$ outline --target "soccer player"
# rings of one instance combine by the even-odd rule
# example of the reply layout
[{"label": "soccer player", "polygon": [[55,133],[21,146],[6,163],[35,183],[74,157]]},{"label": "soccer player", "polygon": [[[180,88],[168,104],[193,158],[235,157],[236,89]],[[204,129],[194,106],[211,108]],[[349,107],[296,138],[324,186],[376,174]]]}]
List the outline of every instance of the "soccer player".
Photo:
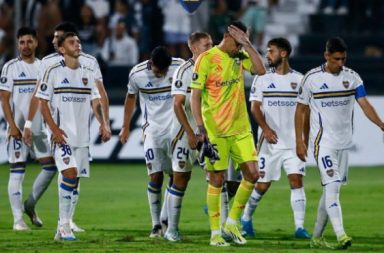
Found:
[{"label": "soccer player", "polygon": [[250,97],[252,114],[260,127],[262,128],[262,134],[259,142],[258,151],[259,160],[258,163],[260,176],[244,210],[241,220],[243,230],[247,236],[255,236],[252,224],[252,216],[262,198],[271,186],[272,181],[276,181],[280,179],[282,165],[287,175],[291,190],[291,207],[294,215],[295,233],[295,238],[310,238],[310,236],[304,227],[304,221],[306,202],[306,198],[303,185],[303,177],[305,174],[305,163],[296,156],[295,142],[294,119],[298,91],[302,78],[302,74],[291,69],[289,63],[289,57],[292,49],[289,41],[284,38],[273,38],[267,44],[267,52],[266,57],[270,68],[266,75],[255,77],[252,85]]},{"label": "soccer player", "polygon": [[[172,123],[172,115],[173,111],[171,90],[172,76],[174,72],[184,61],[178,58],[172,58],[169,52],[164,47],[159,46],[152,51],[150,60],[147,60],[134,66],[129,75],[128,90],[125,101],[124,110],[124,120],[122,128],[119,134],[120,141],[124,144],[127,142],[130,132],[130,124],[134,109],[136,105],[136,98],[139,94],[139,99],[142,116],[142,123],[144,147],[144,153],[148,174],[150,179],[147,190],[149,204],[152,221],[152,230],[149,237],[161,237],[163,232],[161,224],[166,225],[167,215],[167,195],[168,191],[165,191],[164,203],[160,215],[161,197],[161,190],[163,182],[164,172],[171,175],[171,138],[170,131]],[[173,184],[170,180],[168,187]]]},{"label": "soccer player", "polygon": [[314,146],[314,156],[319,169],[323,191],[318,207],[317,217],[310,245],[314,248],[329,248],[328,244],[323,237],[323,233],[329,218],[337,238],[339,248],[348,248],[352,243],[352,238],[347,235],[344,229],[341,206],[339,199],[341,185],[347,183],[348,169],[348,148],[352,146],[353,116],[354,103],[355,99],[367,117],[384,131],[384,123],[367,99],[362,79],[356,72],[344,66],[347,55],[347,47],[343,39],[339,37],[332,37],[326,43],[326,49],[324,55],[326,62],[322,65],[309,71],[304,77],[299,91],[298,100],[295,116],[296,142],[296,151],[298,156],[302,161],[306,161],[307,149],[304,139],[303,128],[308,118],[304,116],[308,106],[310,110],[310,141]]},{"label": "soccer player", "polygon": [[[101,102],[105,119],[108,124],[107,126],[109,130],[107,136],[106,134],[103,140],[105,142],[111,138],[111,133],[109,127],[109,102],[107,94],[104,88],[103,81],[99,65],[95,57],[81,52],[80,55],[79,60],[81,64],[94,70],[96,83],[98,89],[101,97]],[[49,67],[62,61],[63,57],[58,50],[58,38],[67,32],[73,32],[77,34],[77,31],[73,24],[68,22],[58,24],[55,28],[54,37],[52,43],[56,51],[56,52],[44,57],[41,62],[41,65],[37,82],[37,88],[41,81],[45,72]],[[73,231],[78,232],[83,232],[85,229],[80,228],[73,221],[74,212],[78,202],[80,190],[80,177],[90,177],[90,171],[82,169],[78,171],[77,186],[73,192],[71,208],[71,215],[70,224]],[[27,214],[31,213],[35,213],[34,208],[37,197],[31,194],[28,199],[23,203]],[[31,106],[29,111],[28,118],[29,120],[33,119],[35,113],[38,108],[35,106]],[[30,139],[31,133],[29,129],[25,128],[23,133],[24,139],[28,142]],[[61,183],[61,174],[59,174],[58,182]]]},{"label": "soccer player", "polygon": [[57,230],[54,240],[72,240],[76,239],[70,227],[72,192],[76,189],[77,182],[78,170],[89,170],[89,142],[90,128],[89,130],[91,106],[95,115],[100,124],[100,133],[103,139],[108,135],[108,131],[107,124],[103,116],[103,112],[99,98],[100,97],[95,80],[94,71],[88,67],[81,64],[79,60],[81,52],[79,39],[75,33],[69,32],[58,38],[58,50],[64,56],[64,60],[48,68],[44,74],[35,96],[40,98],[41,112],[51,132],[53,145],[53,153],[57,167],[61,173],[59,188],[59,221]]},{"label": "soccer player", "polygon": [[[20,56],[6,63],[3,68],[0,80],[0,85],[2,106],[8,125],[8,151],[10,167],[10,174],[8,186],[8,192],[14,220],[13,229],[17,231],[29,230],[22,217],[23,212],[22,201],[22,186],[28,154],[30,154],[38,160],[42,167],[42,170],[34,182],[31,195],[35,197],[35,204],[45,191],[54,176],[57,169],[52,156],[45,125],[43,123],[41,115],[38,112],[33,120],[27,120],[27,114],[30,103],[34,103],[39,102],[32,95],[34,91],[40,63],[39,59],[35,58],[35,52],[38,45],[35,29],[23,27],[18,30],[17,34],[18,48]],[[30,142],[26,143],[22,141],[22,134],[24,128],[29,128],[32,134]],[[33,224],[40,227],[43,225],[42,222],[35,212],[32,214],[27,212]]]},{"label": "soccer player", "polygon": [[188,60],[177,68],[173,75],[172,87],[171,92],[173,99],[173,107],[174,111],[171,132],[171,136],[172,140],[171,145],[172,157],[173,183],[168,190],[168,227],[164,237],[167,241],[179,241],[181,240],[178,228],[183,197],[191,175],[192,168],[197,158],[198,154],[196,150],[198,142],[194,130],[196,128],[190,107],[190,85],[192,78],[193,68],[196,60],[199,55],[212,47],[213,42],[209,34],[202,32],[195,32],[190,35],[188,41],[188,45],[193,55],[191,59]]},{"label": "soccer player", "polygon": [[[231,237],[236,244],[245,244],[246,240],[240,233],[237,226],[237,222],[258,178],[257,159],[256,152],[248,116],[245,99],[243,69],[255,74],[263,75],[265,71],[261,57],[255,48],[250,43],[245,25],[238,21],[233,21],[229,27],[219,45],[207,51],[199,56],[196,62],[192,79],[191,109],[197,126],[197,133],[200,141],[209,140],[217,149],[220,159],[212,164],[206,159],[209,181],[207,193],[207,202],[211,231],[210,246],[230,246],[223,238],[220,226],[220,197],[229,158],[240,165],[243,176],[242,180],[234,198],[232,206],[222,232]],[[240,49],[244,48],[245,52]]]}]

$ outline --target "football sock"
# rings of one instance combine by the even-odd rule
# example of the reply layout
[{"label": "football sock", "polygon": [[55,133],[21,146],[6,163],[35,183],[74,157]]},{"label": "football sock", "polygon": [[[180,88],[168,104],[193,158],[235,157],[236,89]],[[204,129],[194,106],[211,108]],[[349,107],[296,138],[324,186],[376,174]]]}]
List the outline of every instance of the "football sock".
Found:
[{"label": "football sock", "polygon": [[60,225],[61,225],[69,223],[70,217],[72,193],[75,188],[77,183],[77,179],[70,179],[63,177],[62,178],[61,182],[59,185],[59,219]]},{"label": "football sock", "polygon": [[336,235],[338,238],[345,233],[343,225],[342,211],[339,199],[341,183],[339,182],[333,182],[326,185],[325,186],[326,197],[325,198],[325,203],[327,212],[334,231]]},{"label": "football sock", "polygon": [[167,186],[166,191],[165,189],[164,194],[162,206],[160,214],[160,221],[163,223],[168,221],[169,210],[168,208],[169,206],[167,202],[168,202],[168,200],[169,190],[172,184],[172,181],[170,180],[168,185]]},{"label": "football sock", "polygon": [[220,231],[220,219],[221,199],[221,193],[222,187],[215,187],[209,184],[208,183],[207,196],[207,202],[208,212],[210,224],[211,231]]},{"label": "football sock", "polygon": [[27,202],[26,202],[28,206],[34,207],[44,192],[45,192],[56,173],[57,169],[57,168],[54,161],[52,160],[51,162],[41,163],[42,169],[38,176],[36,178],[33,184],[32,191],[29,195]]},{"label": "football sock", "polygon": [[160,224],[159,215],[160,217],[161,197],[161,185],[158,185],[150,181],[148,182],[147,193],[152,221],[152,227],[153,227]]},{"label": "football sock", "polygon": [[319,201],[317,215],[316,221],[313,233],[313,237],[316,238],[321,237],[322,235],[328,220],[328,216],[327,211],[325,205],[325,190],[323,187],[323,193]]},{"label": "football sock", "polygon": [[16,164],[11,164],[10,170],[10,174],[8,184],[8,191],[9,199],[14,219],[14,223],[22,219],[23,210],[22,203],[22,184],[24,179],[25,171],[25,163],[14,163]]},{"label": "football sock", "polygon": [[304,189],[304,187],[300,187],[302,188],[295,189],[291,189],[291,200],[290,198],[291,203],[291,207],[293,211],[295,227],[296,229],[305,227],[304,226],[305,211],[306,205],[306,197]]},{"label": "football sock", "polygon": [[239,219],[248,200],[254,188],[254,184],[243,179],[240,184],[235,196],[233,202],[231,209],[230,209],[227,221],[230,224],[236,224]]},{"label": "football sock", "polygon": [[246,221],[252,220],[253,213],[254,213],[256,209],[264,194],[265,193],[260,193],[255,189],[253,189],[252,193],[245,207],[242,217],[243,220]]},{"label": "football sock", "polygon": [[76,207],[77,207],[79,197],[80,189],[80,178],[77,178],[77,183],[75,187],[72,192],[71,204],[70,211],[70,220],[73,221],[73,219]]},{"label": "football sock", "polygon": [[168,190],[168,220],[168,230],[166,231],[173,232],[177,231],[179,222],[182,204],[182,202],[185,191],[183,190],[178,189],[175,185],[172,185]]}]

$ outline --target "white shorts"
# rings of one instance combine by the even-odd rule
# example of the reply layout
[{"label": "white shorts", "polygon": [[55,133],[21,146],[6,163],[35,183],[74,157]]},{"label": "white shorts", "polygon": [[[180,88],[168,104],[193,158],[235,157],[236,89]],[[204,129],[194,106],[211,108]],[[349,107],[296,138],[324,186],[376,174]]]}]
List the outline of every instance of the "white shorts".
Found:
[{"label": "white shorts", "polygon": [[175,172],[191,172],[195,162],[198,156],[198,152],[199,151],[190,149],[190,147],[188,143],[188,138],[186,133],[183,133],[180,140],[174,139],[171,144],[172,154],[172,170]]},{"label": "white shorts", "polygon": [[165,137],[153,137],[149,133],[144,136],[144,154],[148,175],[158,172],[162,171],[168,174],[172,174],[172,164],[170,156],[171,156],[170,139],[167,134]]},{"label": "white shorts", "polygon": [[68,145],[64,145],[54,144],[54,148],[53,150],[55,162],[57,167],[60,172],[70,168],[77,168],[77,177],[90,177],[89,154],[89,148],[85,147],[73,148]]},{"label": "white shorts", "polygon": [[238,167],[239,165],[233,162],[231,158],[229,161],[229,165],[227,170],[226,173],[225,177],[226,177],[225,181],[236,182],[241,182],[242,178],[241,170]]},{"label": "white shorts", "polygon": [[32,136],[32,146],[28,147],[21,139],[15,139],[12,137],[9,138],[7,145],[9,163],[13,163],[26,162],[29,154],[34,158],[38,159],[46,157],[51,157],[52,155],[50,146],[47,135]]},{"label": "white shorts", "polygon": [[315,159],[317,163],[320,173],[322,186],[323,185],[338,181],[344,184],[348,183],[347,182],[348,174],[348,149],[337,150],[319,146],[318,155]]},{"label": "white shorts", "polygon": [[258,156],[259,156],[258,164],[259,166],[259,176],[258,182],[264,183],[274,181],[278,181],[281,176],[281,168],[283,167],[287,175],[294,174],[299,174],[305,176],[305,163],[297,157],[295,149],[275,149],[272,144],[264,143],[260,148]]}]

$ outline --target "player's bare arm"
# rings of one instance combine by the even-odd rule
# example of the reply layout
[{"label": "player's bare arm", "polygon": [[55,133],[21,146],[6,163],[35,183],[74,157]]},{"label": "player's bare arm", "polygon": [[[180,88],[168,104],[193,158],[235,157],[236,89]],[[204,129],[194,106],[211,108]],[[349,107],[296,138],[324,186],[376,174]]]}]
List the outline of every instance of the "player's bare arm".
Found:
[{"label": "player's bare arm", "polygon": [[357,101],[359,105],[360,106],[367,117],[367,118],[379,127],[380,127],[383,132],[384,130],[384,123],[380,118],[375,109],[370,103],[366,97],[362,97],[358,99],[357,100]]},{"label": "player's bare arm", "polygon": [[106,91],[102,80],[96,80],[96,85],[98,89],[99,93],[101,97],[100,100],[101,100],[101,104],[103,111],[103,115],[104,119],[107,124],[108,130],[110,127],[109,120],[109,99]]},{"label": "player's bare arm", "polygon": [[93,99],[91,103],[92,103],[92,107],[96,118],[100,124],[99,133],[103,142],[107,142],[111,137],[111,133],[105,120],[105,118],[103,114],[102,103],[101,105],[100,99]]},{"label": "player's bare arm", "polygon": [[22,137],[21,133],[16,124],[14,120],[14,119],[10,103],[9,104],[11,93],[12,92],[6,91],[1,91],[0,93],[0,97],[2,105],[2,110],[3,108],[4,115],[9,125],[9,136],[15,138],[15,139],[19,139]]},{"label": "player's bare arm", "polygon": [[136,104],[136,95],[134,94],[127,94],[124,105],[124,114],[123,125],[121,130],[119,134],[119,140],[124,144],[126,143],[129,137],[130,131],[130,124],[131,120]]},{"label": "player's bare arm", "polygon": [[253,101],[251,104],[251,111],[254,118],[258,124],[262,129],[264,138],[269,142],[267,143],[275,144],[278,142],[278,138],[277,134],[274,130],[269,127],[261,110],[262,103],[258,101]]},{"label": "player's bare arm", "polygon": [[[31,98],[30,104],[29,105],[29,109],[27,121],[32,122],[37,111],[39,106],[39,99],[35,97],[36,92],[38,87],[39,87],[40,82],[38,80],[36,86],[36,87]],[[30,126],[29,128],[27,123],[23,130],[23,135],[22,133],[24,143],[28,145],[29,146],[31,146],[32,142],[32,133],[31,128]]]},{"label": "player's bare arm", "polygon": [[297,155],[302,161],[306,161],[307,153],[307,147],[304,140],[304,125],[308,125],[308,122],[304,122],[310,118],[305,116],[308,111],[308,105],[300,104],[302,103],[297,103],[297,105],[295,115],[295,124],[296,144],[296,151]]},{"label": "player's bare arm", "polygon": [[198,140],[202,142],[208,139],[207,133],[204,124],[202,116],[201,107],[201,95],[202,91],[198,89],[192,89],[191,96],[191,110],[196,123]]},{"label": "player's bare arm", "polygon": [[184,109],[185,100],[185,96],[184,95],[176,94],[175,96],[174,94],[173,104],[174,110],[177,118],[180,123],[187,134],[188,138],[188,142],[191,149],[196,149],[198,142],[198,141],[194,132],[188,121],[187,116]]},{"label": "player's bare arm", "polygon": [[252,63],[251,71],[253,74],[264,75],[266,72],[265,66],[264,66],[262,58],[255,48],[253,46],[249,39],[249,35],[240,29],[235,26],[232,25],[228,27],[228,31],[231,36],[240,44],[242,45],[244,49],[249,55],[250,59]]},{"label": "player's bare arm", "polygon": [[56,144],[66,144],[66,140],[65,139],[67,136],[65,132],[57,126],[52,117],[50,109],[48,104],[48,100],[40,99],[40,109],[43,117],[45,121],[51,130],[52,134],[52,141]]}]

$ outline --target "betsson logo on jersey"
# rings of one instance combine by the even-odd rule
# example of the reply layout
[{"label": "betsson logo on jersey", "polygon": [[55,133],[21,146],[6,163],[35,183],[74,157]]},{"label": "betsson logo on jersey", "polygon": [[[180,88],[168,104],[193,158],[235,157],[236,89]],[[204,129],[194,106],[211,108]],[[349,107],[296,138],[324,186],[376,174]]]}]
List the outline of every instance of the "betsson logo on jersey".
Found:
[{"label": "betsson logo on jersey", "polygon": [[351,101],[348,99],[344,100],[334,100],[326,102],[322,101],[321,104],[322,107],[332,107],[345,106],[349,104],[350,104]]},{"label": "betsson logo on jersey", "polygon": [[296,101],[288,101],[278,100],[276,101],[268,101],[268,106],[272,107],[277,106],[285,106],[289,107],[292,106],[296,106]]},{"label": "betsson logo on jersey", "polygon": [[62,98],[62,102],[67,102],[82,103],[86,102],[86,98],[82,97],[69,97],[63,96]]},{"label": "betsson logo on jersey", "polygon": [[170,99],[172,98],[172,95],[170,94],[166,94],[168,95],[160,95],[154,96],[150,96],[147,98],[151,101],[160,101]]}]

